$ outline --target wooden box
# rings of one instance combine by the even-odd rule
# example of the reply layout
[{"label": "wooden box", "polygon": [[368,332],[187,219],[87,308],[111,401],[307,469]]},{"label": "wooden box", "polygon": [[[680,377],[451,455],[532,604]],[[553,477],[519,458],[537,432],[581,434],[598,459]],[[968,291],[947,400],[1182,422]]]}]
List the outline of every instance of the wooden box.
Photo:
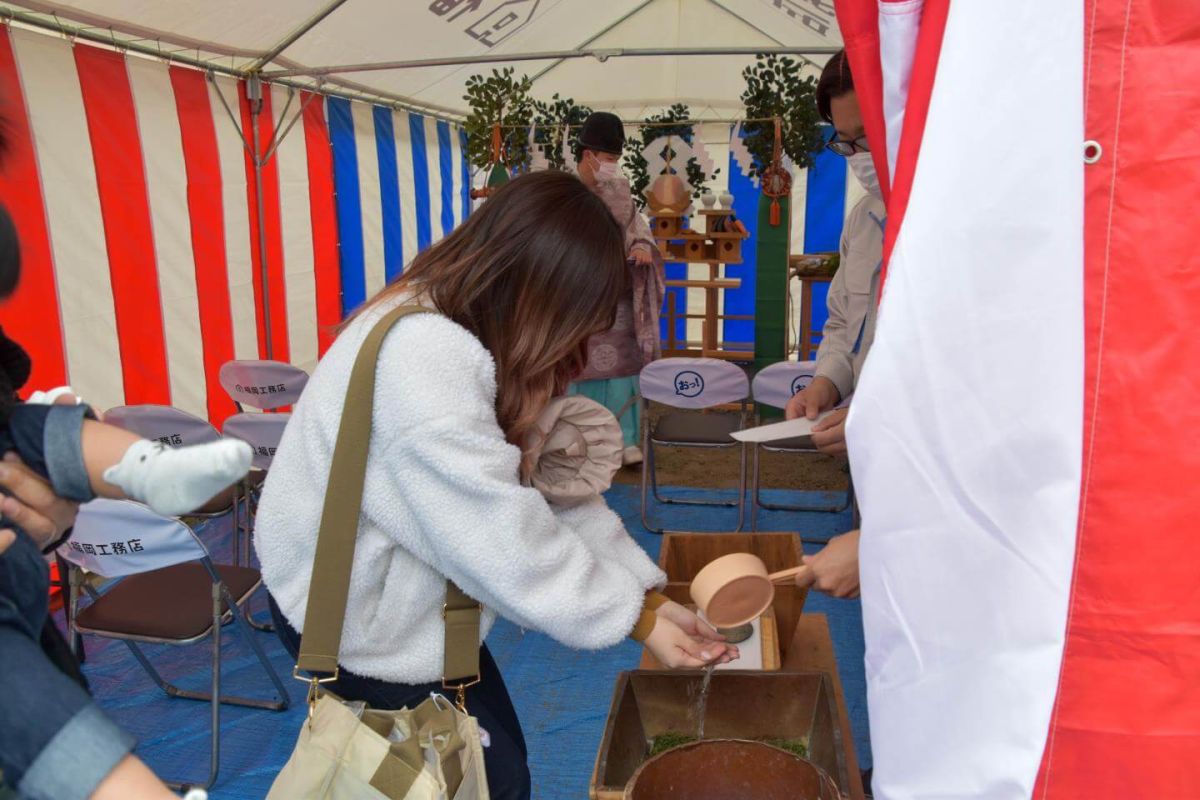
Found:
[{"label": "wooden box", "polygon": [[672,241],[668,242],[661,242],[660,246],[665,261],[670,262],[674,262],[685,261],[687,256],[685,244],[680,241]]},{"label": "wooden box", "polygon": [[653,235],[657,238],[673,238],[679,235],[682,231],[683,218],[678,216],[656,216],[652,218],[652,229]]},{"label": "wooden box", "polygon": [[[685,605],[691,603],[689,588],[692,580],[703,567],[719,556],[739,552],[752,553],[762,559],[770,573],[801,565],[803,552],[799,534],[788,532],[728,533],[703,533],[669,532],[664,534],[659,557],[659,566],[667,575],[668,583],[664,593],[672,599]],[[773,607],[780,640],[782,658],[787,659],[787,648],[803,609],[807,591],[790,583],[777,585]]]},{"label": "wooden box", "polygon": [[[758,738],[808,739],[808,759],[825,771],[841,788],[849,785],[849,777],[833,682],[827,673],[798,671],[777,672],[735,671],[713,672],[705,717],[705,738]],[[666,732],[689,733],[696,730],[693,708],[703,677],[703,671],[637,671],[619,674],[589,789],[592,800],[622,800],[625,785],[639,766],[649,757],[651,739]]]},{"label": "wooden box", "polygon": [[731,225],[730,221],[735,216],[735,212],[731,209],[706,209],[700,212],[705,221],[705,232],[709,234],[725,232]]},{"label": "wooden box", "polygon": [[694,235],[684,238],[684,260],[695,262],[701,262],[707,260],[706,246],[706,242],[703,236],[698,236]]},{"label": "wooden box", "polygon": [[713,259],[727,264],[742,263],[742,237],[734,235],[714,237],[713,246],[715,250]]}]

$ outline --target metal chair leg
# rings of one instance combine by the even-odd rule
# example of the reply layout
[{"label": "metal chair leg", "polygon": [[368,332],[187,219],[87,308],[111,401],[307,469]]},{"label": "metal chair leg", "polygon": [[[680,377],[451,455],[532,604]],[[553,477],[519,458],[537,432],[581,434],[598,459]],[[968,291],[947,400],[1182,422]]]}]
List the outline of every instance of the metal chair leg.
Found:
[{"label": "metal chair leg", "polygon": [[651,479],[651,487],[653,496],[656,502],[667,505],[682,505],[699,506],[722,507],[731,508],[739,506],[740,501],[715,501],[685,500],[676,498],[672,498],[661,494],[657,482],[656,471],[652,470],[650,475]]},{"label": "metal chair leg", "polygon": [[60,577],[64,566],[67,568],[68,584],[68,597],[65,614],[67,627],[69,648],[76,659],[80,664],[84,664],[86,654],[81,634],[76,630],[74,622],[78,608],[80,585],[82,578],[79,568],[68,564],[59,556]]},{"label": "metal chair leg", "polygon": [[245,514],[243,526],[245,564],[250,567],[252,552],[252,541],[255,519],[254,489],[247,478],[244,483],[244,494]]},{"label": "metal chair leg", "polygon": [[741,532],[744,526],[746,509],[747,471],[747,445],[742,442],[740,450],[739,488],[738,507],[738,521],[735,532]]},{"label": "metal chair leg", "polygon": [[[269,710],[284,710],[290,705],[290,699],[279,678],[271,667],[260,644],[250,631],[240,626],[245,622],[243,609],[237,605],[225,585],[213,583],[219,596],[223,592],[229,609],[230,622],[243,632],[259,660],[266,670],[277,690],[278,700],[272,701],[228,695],[223,695],[182,689],[162,677],[135,641],[119,637],[112,637],[122,642],[157,686],[168,696],[206,702],[217,696],[220,703]],[[226,623],[218,599],[212,636],[219,644],[221,627]],[[92,598],[98,595],[93,591],[89,591]]]},{"label": "metal chair leg", "polygon": [[240,555],[240,520],[241,504],[242,482],[239,481],[232,497],[232,508],[231,513],[232,523],[231,538],[230,543],[232,554],[232,561],[235,566],[241,566]]},{"label": "metal chair leg", "polygon": [[255,619],[247,607],[245,614],[247,623],[254,629],[262,632],[273,633],[275,630],[274,626],[272,622],[261,622]]},{"label": "metal chair leg", "polygon": [[212,591],[213,610],[212,662],[211,693],[209,697],[211,711],[210,716],[210,766],[207,780],[202,784],[179,781],[163,781],[173,790],[185,792],[192,788],[209,789],[216,781],[219,771],[220,739],[220,684],[221,662],[220,642],[221,622],[221,592],[218,584],[214,583]]},{"label": "metal chair leg", "polygon": [[649,501],[651,497],[659,504],[668,505],[681,505],[738,508],[738,517],[736,531],[741,531],[745,526],[747,479],[746,449],[742,444],[739,477],[739,497],[733,501],[700,501],[676,499],[661,495],[657,483],[654,443],[648,435],[644,439],[641,484],[641,520],[643,525],[649,532],[661,535],[665,529],[653,527],[649,519]]},{"label": "metal chair leg", "polygon": [[163,678],[144,654],[139,646],[133,641],[122,639],[122,642],[136,659],[143,669],[160,689],[169,696],[176,696],[181,690]]},{"label": "metal chair leg", "polygon": [[663,529],[655,528],[650,525],[647,513],[649,484],[654,472],[654,454],[653,445],[650,439],[647,429],[643,436],[643,457],[641,477],[641,520],[644,527],[650,532],[659,535],[663,534]]},{"label": "metal chair leg", "polygon": [[213,618],[212,641],[212,668],[210,705],[211,709],[211,732],[210,771],[207,781],[202,788],[206,790],[215,783],[219,770],[220,746],[221,633],[221,621],[222,613],[221,604],[223,583],[213,582],[212,587],[212,608]]},{"label": "metal chair leg", "polygon": [[[248,479],[243,479],[238,504],[244,508],[244,519],[235,504],[235,532],[241,531],[244,543],[244,561],[235,562],[250,567],[252,560],[252,539],[254,523],[253,506],[253,490]],[[249,607],[249,599],[244,613],[250,626],[257,630],[270,633],[275,630],[271,622],[260,622],[255,619]],[[240,546],[234,558],[239,559],[243,553]]]},{"label": "metal chair leg", "polygon": [[750,493],[751,517],[751,532],[757,532],[758,528],[758,513],[760,497],[760,454],[761,450],[756,442],[753,446],[752,471],[752,476]]},{"label": "metal chair leg", "polygon": [[[757,487],[753,491],[753,501],[756,507],[774,511],[810,512],[821,513],[841,513],[851,506],[852,491],[849,485],[844,500],[836,505],[796,505],[764,502],[761,498],[761,479],[756,481]],[[758,461],[759,453],[763,448],[756,444],[755,460]],[[808,451],[803,451],[797,455],[811,454]],[[756,470],[760,468],[756,465]]]},{"label": "metal chair leg", "polygon": [[261,665],[275,687],[279,700],[277,704],[266,706],[274,710],[284,710],[290,706],[290,698],[282,681],[268,659],[260,643],[254,634],[247,626],[253,626],[253,621],[245,609],[237,606],[228,588],[221,584],[226,599],[226,603],[234,612],[235,624],[241,634],[250,645]]},{"label": "metal chair leg", "polygon": [[[650,483],[652,495],[656,502],[663,502],[659,490],[657,479],[656,468],[652,465],[650,472]],[[653,441],[648,437],[647,439],[648,447],[653,447]]]}]

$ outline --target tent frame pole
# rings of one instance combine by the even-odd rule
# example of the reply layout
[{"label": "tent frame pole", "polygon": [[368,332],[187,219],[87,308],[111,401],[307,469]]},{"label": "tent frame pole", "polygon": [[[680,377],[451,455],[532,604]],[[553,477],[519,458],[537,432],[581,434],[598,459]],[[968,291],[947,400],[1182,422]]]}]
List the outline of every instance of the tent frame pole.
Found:
[{"label": "tent frame pole", "polygon": [[[0,6],[0,23],[13,22],[25,27],[75,40],[83,41],[120,51],[126,51],[197,69],[206,73],[215,73],[241,80],[248,79],[250,71],[186,55],[180,52],[165,51],[159,47],[136,41],[115,38],[111,31],[70,25],[58,20],[51,21],[8,6]],[[334,79],[314,85],[285,78],[272,78],[270,82],[291,88],[356,101],[363,101],[420,114],[456,124],[462,124],[463,114],[452,109],[431,104],[424,104],[399,95],[356,85]],[[344,88],[335,88],[335,84],[342,84]]]},{"label": "tent frame pole", "polygon": [[693,48],[598,48],[501,54],[481,54],[469,56],[352,64],[275,70],[267,70],[262,73],[265,78],[272,79],[305,76],[327,76],[348,73],[406,69],[441,66],[452,66],[544,60],[562,60],[576,58],[594,58],[603,63],[610,58],[625,57],[660,57],[769,54],[806,55],[833,55],[843,48],[833,46],[804,47],[715,47]]},{"label": "tent frame pole", "polygon": [[[262,303],[265,334],[263,344],[266,359],[273,359],[274,355],[271,333],[271,310],[265,224],[264,196],[262,186],[262,169],[275,154],[279,146],[302,116],[310,103],[320,94],[314,90],[304,99],[290,121],[274,134],[273,139],[265,152],[259,152],[259,118],[263,109],[261,80],[255,74],[247,78],[247,98],[250,106],[251,136],[247,138],[246,133],[238,122],[223,93],[216,85],[214,76],[211,70],[207,76],[226,111],[232,125],[239,135],[253,163],[256,198],[255,222],[259,243],[260,268],[259,273],[259,282],[262,287]],[[295,87],[289,87],[288,99],[280,116],[281,123],[285,120],[296,95]]]},{"label": "tent frame pole", "polygon": [[263,344],[266,360],[273,360],[273,351],[270,292],[269,288],[263,188],[262,187],[262,171],[264,160],[259,153],[259,118],[263,110],[262,83],[257,74],[251,74],[246,81],[250,111],[252,151],[256,200],[256,222],[259,256],[259,281],[262,293],[261,304],[263,312],[264,331]]},{"label": "tent frame pole", "polygon": [[[640,12],[655,0],[644,0],[642,2],[592,36],[577,45],[575,49],[580,50],[593,43]],[[531,84],[536,82],[546,74],[562,64],[564,60],[560,59],[542,69],[531,78]]]},{"label": "tent frame pole", "polygon": [[331,0],[294,30],[287,35],[269,50],[254,61],[246,68],[246,72],[258,72],[338,8],[346,2],[346,0]]}]

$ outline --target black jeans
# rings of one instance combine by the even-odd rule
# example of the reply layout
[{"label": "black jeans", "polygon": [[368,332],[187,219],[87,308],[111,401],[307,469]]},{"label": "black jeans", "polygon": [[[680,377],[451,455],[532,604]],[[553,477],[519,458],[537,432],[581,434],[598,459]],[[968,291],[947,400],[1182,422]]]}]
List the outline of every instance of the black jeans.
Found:
[{"label": "black jeans", "polygon": [[[480,645],[480,682],[467,690],[467,708],[490,737],[490,745],[483,750],[490,796],[495,800],[528,800],[532,792],[527,760],[527,749],[522,730],[502,676],[486,645]],[[329,690],[344,700],[362,701],[372,708],[385,709],[413,708],[435,691],[454,701],[454,693],[443,689],[440,681],[422,684],[398,684],[356,675],[342,667],[336,682],[327,685]],[[297,657],[301,637],[283,616],[273,598],[268,596],[271,615],[276,630],[285,648],[293,658]]]}]

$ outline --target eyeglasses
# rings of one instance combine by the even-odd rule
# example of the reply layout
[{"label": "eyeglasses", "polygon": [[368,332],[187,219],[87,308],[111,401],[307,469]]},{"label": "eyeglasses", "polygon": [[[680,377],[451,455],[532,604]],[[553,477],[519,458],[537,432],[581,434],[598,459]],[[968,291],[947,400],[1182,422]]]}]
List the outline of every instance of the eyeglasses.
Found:
[{"label": "eyeglasses", "polygon": [[866,135],[864,135],[851,140],[833,139],[825,144],[828,149],[841,156],[848,157],[858,152],[870,152]]}]

